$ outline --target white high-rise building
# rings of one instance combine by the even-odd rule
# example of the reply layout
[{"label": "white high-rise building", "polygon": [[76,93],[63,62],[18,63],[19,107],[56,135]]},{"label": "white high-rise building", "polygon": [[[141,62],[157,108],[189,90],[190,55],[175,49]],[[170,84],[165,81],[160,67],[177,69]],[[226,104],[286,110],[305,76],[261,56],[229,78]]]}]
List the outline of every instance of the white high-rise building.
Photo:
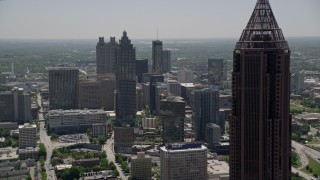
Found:
[{"label": "white high-rise building", "polygon": [[161,174],[161,180],[207,180],[207,148],[200,144],[168,144],[160,148],[160,152]]},{"label": "white high-rise building", "polygon": [[37,135],[36,137],[37,132],[36,125],[27,123],[23,124],[25,125],[20,125],[19,128],[19,148],[22,149],[26,148],[27,147],[36,147],[37,145]]}]

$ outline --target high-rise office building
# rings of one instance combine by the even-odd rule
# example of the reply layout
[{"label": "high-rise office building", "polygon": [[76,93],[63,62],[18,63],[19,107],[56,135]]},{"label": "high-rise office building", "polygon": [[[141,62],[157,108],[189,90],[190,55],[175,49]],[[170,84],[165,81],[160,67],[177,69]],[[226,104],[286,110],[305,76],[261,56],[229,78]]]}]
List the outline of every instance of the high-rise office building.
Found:
[{"label": "high-rise office building", "polygon": [[232,80],[232,96],[233,100],[232,111],[232,116],[230,120],[230,180],[256,180],[273,179],[286,180],[290,179],[291,171],[291,165],[290,161],[291,151],[291,117],[289,113],[290,97],[290,52],[289,47],[278,25],[274,16],[268,0],[258,0],[255,8],[249,22],[236,45],[234,52]]},{"label": "high-rise office building", "polygon": [[49,68],[49,105],[51,110],[56,109],[63,109],[65,110],[70,109],[77,109],[78,104],[78,100],[79,78],[79,69],[75,67],[53,67]]},{"label": "high-rise office building", "polygon": [[85,109],[83,108],[94,109],[99,109],[103,108],[105,110],[110,111],[114,110],[114,92],[116,88],[116,82],[115,77],[113,73],[108,74],[98,75],[98,76],[83,80],[80,80],[79,89],[79,109]]},{"label": "high-rise office building", "polygon": [[152,59],[153,73],[157,73],[161,74],[163,71],[163,45],[162,41],[158,40],[156,40],[152,42]]},{"label": "high-rise office building", "polygon": [[193,116],[195,125],[195,129],[196,139],[200,141],[204,141],[206,139],[205,135],[206,125],[210,123],[213,123],[218,125],[220,124],[219,113],[219,91],[214,89],[212,89],[206,88],[208,89],[197,90],[194,92],[194,106],[193,110],[194,114]]},{"label": "high-rise office building", "polygon": [[99,40],[96,46],[96,64],[97,74],[114,73],[115,73],[116,69],[116,57],[117,45],[118,45],[115,40],[115,37],[110,37],[110,42],[106,43],[105,44],[104,37],[99,37]]},{"label": "high-rise office building", "polygon": [[167,143],[184,142],[184,131],[185,109],[185,102],[181,99],[183,98],[177,97],[172,96],[165,99],[160,100],[160,118],[162,122],[163,134],[163,143],[165,144]]},{"label": "high-rise office building", "polygon": [[178,72],[178,81],[181,83],[192,83],[194,82],[193,71],[191,70],[187,70],[189,69],[181,68],[183,69],[179,69]]},{"label": "high-rise office building", "polygon": [[143,75],[144,73],[148,73],[148,59],[140,59],[136,60],[136,75],[138,79],[138,83],[143,83]]},{"label": "high-rise office building", "polygon": [[162,75],[158,75],[154,74],[156,75],[151,75],[150,78],[150,109],[153,113],[156,112],[156,99],[158,95],[156,92],[156,87],[162,83],[164,82],[164,76]]},{"label": "high-rise office building", "polygon": [[305,73],[304,71],[300,71],[296,73],[295,76],[295,93],[298,94],[304,91],[305,89],[305,85],[304,81],[305,77]]},{"label": "high-rise office building", "polygon": [[134,178],[132,179],[147,180],[151,180],[152,178],[152,158],[145,156],[145,153],[143,152],[139,152],[138,151],[137,156],[134,156],[131,161],[131,176]]},{"label": "high-rise office building", "polygon": [[116,127],[114,130],[114,150],[117,152],[127,153],[131,153],[132,151],[132,147],[134,144],[134,128],[132,127],[127,127],[123,126],[125,127]]},{"label": "high-rise office building", "polygon": [[221,134],[221,130],[220,126],[217,125],[213,123],[209,123],[206,125],[205,134],[206,132],[205,140],[208,145],[208,148],[212,148],[213,146],[213,145],[221,143],[220,142]]},{"label": "high-rise office building", "polygon": [[171,71],[171,51],[169,50],[164,50],[162,54],[163,54],[163,73],[167,73]]},{"label": "high-rise office building", "polygon": [[178,81],[174,80],[167,80],[167,88],[169,93],[175,96],[181,96],[181,85]]},{"label": "high-rise office building", "polygon": [[31,109],[31,99],[30,95],[25,92],[24,92],[23,88],[20,88],[16,87],[11,90],[11,92],[4,92],[0,93],[0,122],[17,122],[21,124],[22,123],[32,120]]},{"label": "high-rise office building", "polygon": [[136,107],[136,62],[135,64],[136,58],[135,49],[133,45],[127,35],[125,30],[122,37],[119,42],[119,45],[117,50],[116,73],[116,83],[117,87],[116,102],[116,120],[118,124],[129,124],[133,125],[135,120],[137,108]]},{"label": "high-rise office building", "polygon": [[37,145],[37,135],[36,137],[37,132],[36,125],[27,123],[23,124],[25,125],[20,125],[19,128],[19,148],[22,149],[26,148],[27,147],[36,147]]},{"label": "high-rise office building", "polygon": [[161,169],[160,171],[161,175],[160,176],[161,180],[203,180],[207,179],[207,148],[200,144],[169,144],[160,148],[160,163]]},{"label": "high-rise office building", "polygon": [[224,72],[226,71],[225,68],[225,64],[223,59],[208,59],[208,76],[209,84],[212,85],[221,85],[222,81],[224,78]]}]

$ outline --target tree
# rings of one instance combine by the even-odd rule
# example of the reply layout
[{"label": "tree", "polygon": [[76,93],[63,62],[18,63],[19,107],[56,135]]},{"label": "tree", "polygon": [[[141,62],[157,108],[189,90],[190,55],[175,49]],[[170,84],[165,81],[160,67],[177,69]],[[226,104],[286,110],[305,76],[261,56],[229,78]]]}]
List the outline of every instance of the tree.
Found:
[{"label": "tree", "polygon": [[39,156],[41,156],[46,157],[47,154],[45,145],[43,143],[39,143]]},{"label": "tree", "polygon": [[104,135],[100,135],[99,134],[98,139],[99,144],[103,145],[103,143],[104,145],[107,139]]},{"label": "tree", "polygon": [[310,133],[310,126],[307,124],[303,124],[300,129],[301,133],[301,134],[306,135],[309,131]]},{"label": "tree", "polygon": [[61,176],[63,180],[67,180],[78,179],[80,178],[80,171],[78,167],[72,166],[74,167],[72,167],[69,169],[64,170]]},{"label": "tree", "polygon": [[87,129],[87,135],[90,137],[92,137],[92,129],[88,128],[90,129]]},{"label": "tree", "polygon": [[118,175],[119,177],[119,173],[118,170],[115,169],[112,174],[112,175],[117,177]]},{"label": "tree", "polygon": [[110,169],[114,171],[115,169],[116,171],[116,167],[113,161],[111,161],[109,165]]},{"label": "tree", "polygon": [[56,134],[52,133],[50,139],[53,141],[55,141],[60,137]]},{"label": "tree", "polygon": [[292,140],[298,140],[299,139],[299,135],[296,133],[292,133]]}]

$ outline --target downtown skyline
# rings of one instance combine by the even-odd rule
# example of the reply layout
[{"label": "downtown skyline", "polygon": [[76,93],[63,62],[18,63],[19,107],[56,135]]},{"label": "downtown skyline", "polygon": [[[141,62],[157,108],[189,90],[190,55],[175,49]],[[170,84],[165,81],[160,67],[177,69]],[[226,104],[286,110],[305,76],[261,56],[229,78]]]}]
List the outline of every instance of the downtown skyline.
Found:
[{"label": "downtown skyline", "polygon": [[[159,31],[159,39],[172,38],[234,38],[240,35],[237,30],[242,28],[251,14],[250,12],[254,6],[256,0],[244,0],[240,2],[226,2],[219,0],[211,1],[205,0],[200,3],[188,0],[182,2],[181,0],[156,2],[152,1],[141,0],[132,2],[128,1],[93,1],[81,0],[76,3],[72,2],[58,0],[53,2],[32,0],[28,1],[6,0],[0,2],[0,20],[2,27],[0,30],[0,38],[11,39],[92,39],[98,36],[116,36],[124,30],[130,32],[131,36],[137,39],[144,38],[157,39],[157,28]],[[320,22],[316,20],[320,14],[317,10],[320,4],[319,0],[309,0],[307,1],[293,0],[289,2],[284,0],[276,1],[274,0],[269,3],[274,7],[274,12],[287,37],[298,36],[320,36]]]}]

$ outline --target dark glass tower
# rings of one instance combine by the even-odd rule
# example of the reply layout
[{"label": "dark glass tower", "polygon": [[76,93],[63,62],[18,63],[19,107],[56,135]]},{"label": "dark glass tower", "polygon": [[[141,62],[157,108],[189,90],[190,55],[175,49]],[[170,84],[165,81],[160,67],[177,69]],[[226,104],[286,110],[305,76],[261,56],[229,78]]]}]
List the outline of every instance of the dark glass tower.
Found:
[{"label": "dark glass tower", "polygon": [[128,37],[126,31],[124,31],[117,50],[116,69],[116,85],[117,89],[116,100],[116,119],[118,124],[128,124],[133,125],[135,121],[136,113],[136,63],[135,65],[136,58],[135,53],[135,49],[132,44],[130,39]]},{"label": "dark glass tower", "polygon": [[152,42],[152,57],[153,65],[152,63],[153,69],[153,73],[162,73],[163,71],[163,45],[162,41],[158,40],[156,40]]},{"label": "dark glass tower", "polygon": [[204,141],[206,139],[205,134],[205,132],[207,124],[212,123],[216,124],[220,126],[219,117],[219,91],[214,89],[211,89],[207,88],[209,89],[196,90],[194,93],[194,114],[193,116],[195,124],[195,128],[196,140],[200,141]]},{"label": "dark glass tower", "polygon": [[230,180],[286,180],[290,179],[291,167],[290,157],[291,147],[290,135],[291,133],[291,117],[289,113],[290,77],[290,51],[287,43],[283,36],[282,32],[278,25],[274,16],[268,0],[258,0],[252,15],[237,44],[234,51],[234,55],[232,79],[232,97],[233,101],[232,112],[232,116],[230,122]]}]

